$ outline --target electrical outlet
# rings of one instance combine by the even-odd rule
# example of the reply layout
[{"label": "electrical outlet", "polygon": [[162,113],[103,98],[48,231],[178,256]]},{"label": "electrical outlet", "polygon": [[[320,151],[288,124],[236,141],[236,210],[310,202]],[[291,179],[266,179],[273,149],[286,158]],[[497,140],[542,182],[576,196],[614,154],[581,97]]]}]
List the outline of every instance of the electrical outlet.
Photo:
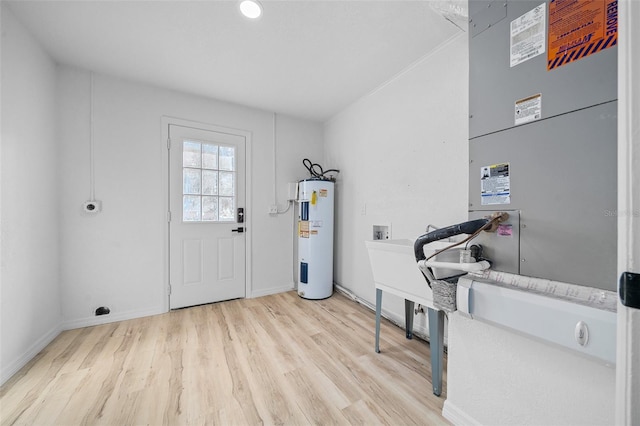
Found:
[{"label": "electrical outlet", "polygon": [[278,206],[276,205],[271,205],[269,208],[268,213],[273,215],[278,213]]}]

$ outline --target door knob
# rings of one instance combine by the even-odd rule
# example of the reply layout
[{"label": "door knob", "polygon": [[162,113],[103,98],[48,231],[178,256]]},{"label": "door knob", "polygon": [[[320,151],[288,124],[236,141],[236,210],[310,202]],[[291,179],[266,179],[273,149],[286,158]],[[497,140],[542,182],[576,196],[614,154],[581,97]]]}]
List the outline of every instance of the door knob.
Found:
[{"label": "door knob", "polygon": [[235,229],[232,229],[232,233],[233,232],[243,233],[244,231],[244,227],[239,227]]}]

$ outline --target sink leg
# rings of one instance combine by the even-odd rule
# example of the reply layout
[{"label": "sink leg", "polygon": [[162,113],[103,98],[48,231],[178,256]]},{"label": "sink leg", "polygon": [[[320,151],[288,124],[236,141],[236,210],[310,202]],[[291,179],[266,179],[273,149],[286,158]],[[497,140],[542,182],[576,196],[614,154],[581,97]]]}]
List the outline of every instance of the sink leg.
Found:
[{"label": "sink leg", "polygon": [[379,346],[380,330],[381,313],[382,297],[382,289],[376,289],[376,305],[375,328],[375,352],[378,353],[380,352]]},{"label": "sink leg", "polygon": [[442,391],[443,364],[444,352],[444,312],[439,310],[428,308],[429,333],[430,338],[431,363],[433,392],[436,396],[440,396]]},{"label": "sink leg", "polygon": [[415,305],[413,301],[405,299],[405,315],[406,339],[412,339],[413,333],[414,306]]}]

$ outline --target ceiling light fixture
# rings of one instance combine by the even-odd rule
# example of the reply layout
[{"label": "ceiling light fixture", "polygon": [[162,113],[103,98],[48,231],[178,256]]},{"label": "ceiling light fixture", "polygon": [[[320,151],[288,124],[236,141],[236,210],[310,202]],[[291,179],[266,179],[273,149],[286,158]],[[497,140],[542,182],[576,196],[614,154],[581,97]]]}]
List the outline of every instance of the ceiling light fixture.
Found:
[{"label": "ceiling light fixture", "polygon": [[262,14],[262,6],[258,1],[254,0],[242,0],[239,5],[240,10],[242,14],[246,17],[251,19],[255,19],[259,18]]}]

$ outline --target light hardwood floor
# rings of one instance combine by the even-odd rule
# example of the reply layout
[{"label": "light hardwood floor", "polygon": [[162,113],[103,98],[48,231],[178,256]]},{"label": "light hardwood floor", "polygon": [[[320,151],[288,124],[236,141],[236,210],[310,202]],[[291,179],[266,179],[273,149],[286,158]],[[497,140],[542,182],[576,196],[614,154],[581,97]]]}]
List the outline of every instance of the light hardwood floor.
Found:
[{"label": "light hardwood floor", "polygon": [[431,393],[429,345],[417,339],[407,341],[401,329],[384,320],[381,329],[381,354],[374,353],[374,313],[338,293],[326,300],[310,301],[299,298],[294,291],[255,299],[243,299],[184,309],[160,315],[64,332],[0,389],[0,417],[2,425],[21,424],[197,425],[202,424],[239,425],[277,424],[444,425],[449,423],[440,415],[447,389],[439,399]]}]

